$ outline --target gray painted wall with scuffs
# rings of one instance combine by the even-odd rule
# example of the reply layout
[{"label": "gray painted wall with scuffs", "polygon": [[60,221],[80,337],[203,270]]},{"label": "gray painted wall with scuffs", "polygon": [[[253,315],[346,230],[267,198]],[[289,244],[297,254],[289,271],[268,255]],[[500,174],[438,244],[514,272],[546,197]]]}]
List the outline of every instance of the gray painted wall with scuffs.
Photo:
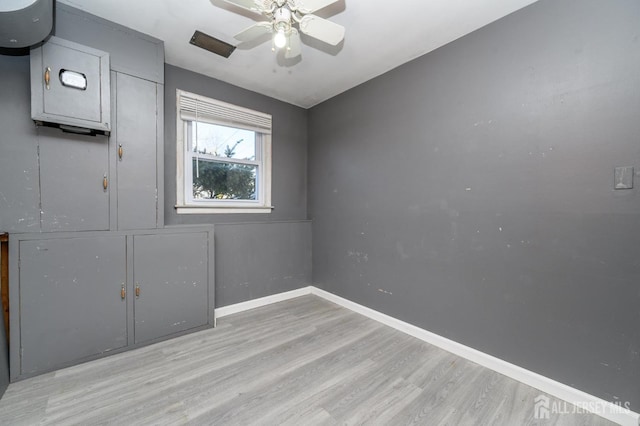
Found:
[{"label": "gray painted wall with scuffs", "polygon": [[312,278],[311,273],[312,258],[311,247],[311,222],[306,221],[286,222],[239,224],[220,224],[215,226],[216,280],[216,306],[220,307],[309,286]]},{"label": "gray painted wall with scuffs", "polygon": [[635,412],[640,410],[640,246],[637,229],[640,223],[640,181],[633,190],[613,190],[615,166],[640,166],[640,2],[633,0],[543,0],[310,110],[309,214],[313,222],[313,283],[329,291],[610,401],[630,401]]}]

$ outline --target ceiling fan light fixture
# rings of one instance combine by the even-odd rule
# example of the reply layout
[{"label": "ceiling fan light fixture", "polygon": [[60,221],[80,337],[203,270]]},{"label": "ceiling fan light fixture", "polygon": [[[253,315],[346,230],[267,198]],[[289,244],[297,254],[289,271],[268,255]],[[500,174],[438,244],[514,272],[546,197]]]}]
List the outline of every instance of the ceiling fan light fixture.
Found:
[{"label": "ceiling fan light fixture", "polygon": [[280,28],[277,32],[275,32],[273,40],[274,44],[274,45],[277,49],[281,49],[285,47],[287,44],[287,37],[284,29]]},{"label": "ceiling fan light fixture", "polygon": [[345,31],[344,27],[328,20],[312,14],[314,12],[339,1],[340,0],[222,0],[228,3],[262,14],[269,20],[258,22],[236,35],[236,39],[243,43],[258,41],[263,35],[270,34],[272,43],[271,47],[272,51],[284,49],[284,57],[288,59],[300,56],[301,52],[301,33],[325,43],[336,46],[344,39]]},{"label": "ceiling fan light fixture", "polygon": [[291,30],[291,22],[292,14],[288,7],[283,6],[278,8],[273,12],[274,19],[273,26],[274,30],[273,43],[275,49],[281,49],[286,47],[288,43],[288,35]]}]

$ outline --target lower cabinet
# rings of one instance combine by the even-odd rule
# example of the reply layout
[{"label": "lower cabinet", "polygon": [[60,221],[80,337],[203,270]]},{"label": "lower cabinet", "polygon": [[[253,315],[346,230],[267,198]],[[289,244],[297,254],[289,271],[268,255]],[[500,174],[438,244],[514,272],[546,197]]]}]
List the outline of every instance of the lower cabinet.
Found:
[{"label": "lower cabinet", "polygon": [[134,235],[134,303],[135,343],[140,343],[207,324],[208,320],[207,234],[197,234]]},{"label": "lower cabinet", "polygon": [[62,234],[13,234],[11,241],[10,307],[11,321],[11,377],[13,381],[99,357],[114,351],[120,351],[187,332],[213,326],[213,232],[210,228],[202,230],[174,231],[68,233]]},{"label": "lower cabinet", "polygon": [[[30,374],[47,370],[74,360],[127,346],[127,303],[121,296],[121,286],[126,282],[125,237],[105,237],[37,240],[20,242],[20,334],[21,374]],[[18,334],[12,333],[12,343]],[[13,308],[11,314],[12,322],[15,317]],[[11,293],[11,302],[15,299]]]}]

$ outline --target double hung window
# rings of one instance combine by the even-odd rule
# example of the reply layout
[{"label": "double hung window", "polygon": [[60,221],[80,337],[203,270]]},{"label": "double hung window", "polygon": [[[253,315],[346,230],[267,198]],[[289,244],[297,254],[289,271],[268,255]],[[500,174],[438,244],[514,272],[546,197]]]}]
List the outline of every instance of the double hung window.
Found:
[{"label": "double hung window", "polygon": [[267,213],[271,211],[271,116],[266,114],[184,91],[177,90],[177,213]]}]

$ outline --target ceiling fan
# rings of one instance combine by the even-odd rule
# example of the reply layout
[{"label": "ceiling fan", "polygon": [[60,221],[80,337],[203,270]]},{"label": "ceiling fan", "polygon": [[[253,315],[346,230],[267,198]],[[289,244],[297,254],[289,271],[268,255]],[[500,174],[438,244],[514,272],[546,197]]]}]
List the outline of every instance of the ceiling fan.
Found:
[{"label": "ceiling fan", "polygon": [[344,37],[346,29],[342,26],[312,14],[314,12],[340,0],[223,0],[226,2],[266,16],[270,21],[259,22],[236,35],[236,39],[241,42],[249,42],[272,32],[272,50],[285,49],[285,58],[294,58],[301,54],[300,32],[334,46],[340,43]]}]

